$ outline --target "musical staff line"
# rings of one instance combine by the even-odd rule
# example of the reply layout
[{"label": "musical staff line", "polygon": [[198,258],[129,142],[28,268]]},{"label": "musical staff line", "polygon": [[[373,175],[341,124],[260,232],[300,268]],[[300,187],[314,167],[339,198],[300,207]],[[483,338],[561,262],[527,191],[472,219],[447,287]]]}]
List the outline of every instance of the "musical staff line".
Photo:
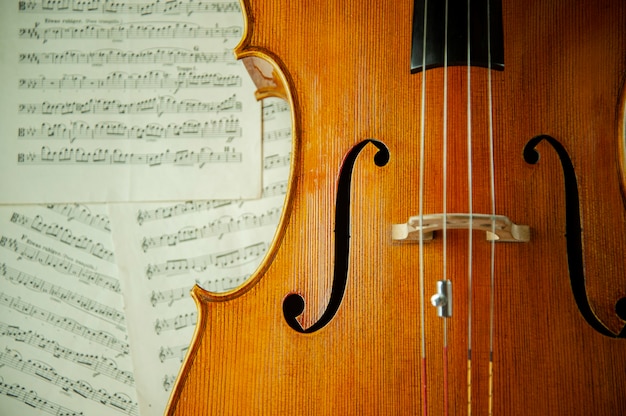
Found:
[{"label": "musical staff line", "polygon": [[231,205],[235,202],[231,200],[210,200],[208,201],[186,201],[182,203],[178,203],[172,206],[162,207],[150,210],[139,210],[137,214],[137,222],[140,226],[145,222],[161,220],[167,219],[178,216],[192,214],[203,211],[207,211]]},{"label": "musical staff line", "polygon": [[187,286],[180,288],[161,291],[152,291],[150,298],[150,302],[154,308],[159,304],[166,303],[170,307],[177,301],[190,298],[189,296],[192,286]]},{"label": "musical staff line", "polygon": [[172,15],[183,14],[190,15],[194,13],[232,13],[241,11],[239,2],[235,1],[229,2],[197,1],[169,1],[161,2],[157,1],[140,3],[136,3],[107,0],[42,0],[38,1],[30,0],[25,0],[18,3],[18,10],[22,13],[69,13],[67,12],[93,14],[100,13],[106,15],[151,15],[155,14]]},{"label": "musical staff line", "polygon": [[33,230],[37,232],[41,235],[63,243],[102,260],[112,263],[115,263],[113,250],[105,247],[102,243],[93,241],[92,239],[84,235],[79,237],[73,235],[72,230],[62,227],[55,223],[44,223],[42,215],[36,215],[35,218],[29,218],[28,216],[14,212],[11,216],[10,221],[29,230]]},{"label": "musical staff line", "polygon": [[269,131],[263,133],[263,137],[264,141],[268,142],[282,140],[292,140],[292,128],[283,128],[285,129],[280,129]]},{"label": "musical staff line", "polygon": [[95,389],[88,382],[81,380],[73,380],[65,376],[60,375],[53,367],[43,361],[28,359],[30,360],[24,360],[18,351],[6,348],[4,352],[0,351],[0,364],[8,366],[17,370],[24,374],[29,375],[53,385],[59,387],[65,392],[77,394],[86,399],[94,401],[117,411],[130,415],[138,415],[138,405],[125,394],[117,392],[112,394],[108,393],[104,388]]},{"label": "musical staff line", "polygon": [[288,187],[288,181],[278,181],[268,185],[263,188],[262,198],[268,198],[280,195],[286,195]]},{"label": "musical staff line", "polygon": [[67,218],[67,221],[75,220],[98,230],[110,233],[111,231],[110,221],[108,217],[99,214],[93,215],[87,206],[74,203],[75,204],[51,204],[45,205],[48,209]]},{"label": "musical staff line", "polygon": [[18,114],[64,115],[107,114],[155,114],[159,116],[166,114],[226,112],[227,113],[242,112],[242,102],[237,100],[236,95],[234,94],[227,99],[220,102],[202,102],[198,100],[187,99],[178,101],[171,96],[160,96],[136,102],[123,103],[118,100],[90,99],[84,102],[58,102],[54,103],[46,101],[39,103],[23,103],[18,105]]},{"label": "musical staff line", "polygon": [[[174,217],[193,214],[202,211],[207,211],[235,204],[242,204],[246,202],[238,200],[211,200],[207,201],[187,201],[170,206],[157,208],[150,210],[138,210],[136,220],[140,226],[145,222],[164,220]],[[288,185],[288,181],[278,181],[264,187],[261,198],[267,198],[280,195],[285,195],[287,191]]]},{"label": "musical staff line", "polygon": [[151,141],[173,139],[200,139],[225,138],[232,139],[242,137],[242,129],[238,118],[232,116],[200,122],[193,120],[188,120],[180,124],[173,123],[163,126],[157,123],[150,123],[144,126],[127,126],[124,122],[110,121],[97,123],[92,126],[85,122],[81,121],[70,122],[68,127],[65,123],[42,123],[40,127],[18,127],[17,137],[21,140],[66,140],[72,143],[78,140],[142,140]]},{"label": "musical staff line", "polygon": [[[76,277],[81,281],[86,283],[95,285],[112,291],[116,293],[120,293],[120,284],[118,279],[96,272],[87,267],[81,265],[77,265],[68,259],[63,259],[56,255],[48,253],[21,242],[16,239],[4,236],[0,236],[0,246],[8,250],[18,254],[18,259],[24,259],[39,263],[43,266],[51,267],[58,272]],[[29,239],[27,242],[32,243]]]},{"label": "musical staff line", "polygon": [[157,335],[160,335],[164,332],[171,331],[175,331],[193,326],[195,326],[197,322],[197,312],[193,311],[185,314],[179,314],[178,316],[170,318],[158,319],[155,322],[154,326],[154,330]]},{"label": "musical staff line", "polygon": [[204,285],[200,285],[205,289],[211,291],[220,292],[224,292],[235,288],[239,286],[246,281],[247,281],[251,274],[247,273],[248,274],[231,277],[225,277],[217,279],[207,281]]},{"label": "musical staff line", "polygon": [[108,332],[101,330],[94,330],[86,326],[82,325],[75,320],[71,318],[61,316],[47,310],[0,292],[0,304],[23,314],[40,320],[62,329],[73,334],[80,336],[88,340],[99,344],[125,355],[129,354],[129,345],[116,338]]},{"label": "musical staff line", "polygon": [[[153,307],[165,303],[169,308],[176,302],[182,300],[189,300],[189,294],[192,289],[192,285],[183,287],[160,291],[152,291],[150,298],[150,302]],[[203,283],[197,281],[196,284],[205,289],[210,291],[221,292],[236,288],[250,277],[250,274],[243,275],[232,277],[228,277],[212,280],[207,280]]]},{"label": "musical staff line", "polygon": [[18,28],[18,38],[23,39],[33,39],[46,41],[55,40],[68,40],[101,39],[115,41],[145,39],[182,39],[241,38],[243,28],[239,26],[223,27],[217,25],[213,27],[203,27],[193,23],[165,22],[153,22],[149,23],[130,23],[114,26],[87,25],[71,27],[43,27],[36,25],[32,28]]},{"label": "musical staff line", "polygon": [[32,390],[28,390],[17,383],[11,384],[5,383],[3,378],[0,376],[0,393],[22,402],[31,407],[42,411],[43,412],[57,416],[61,415],[66,416],[82,416],[84,412],[79,412],[60,405],[52,401],[40,398],[36,392]]},{"label": "musical staff line", "polygon": [[[238,216],[245,211],[259,216],[279,203],[272,199],[260,210],[251,202],[226,198],[259,196],[262,150],[260,118],[264,103],[257,102],[250,88],[255,88],[231,50],[244,34],[239,0],[17,0],[4,16],[15,42],[5,52],[8,74],[6,88],[12,98],[5,126],[7,178],[38,176],[37,189],[22,187],[15,181],[7,190],[25,202],[36,199],[47,204],[34,209],[8,209],[3,216],[8,231],[0,235],[0,320],[0,372],[9,386],[15,382],[43,398],[88,414],[127,414],[121,410],[115,411],[58,384],[56,375],[69,377],[65,384],[86,382],[97,392],[123,392],[149,412],[163,409],[163,389],[175,382],[176,360],[185,354],[184,338],[171,342],[166,335],[189,336],[191,323],[173,317],[182,313],[194,280],[205,287],[235,287],[249,278],[254,263],[270,246],[254,247],[261,238],[199,252],[164,253],[160,256],[135,257],[143,236],[175,231],[187,224],[200,227],[223,215],[220,207],[236,209],[232,221],[253,222],[253,217]],[[124,264],[120,272],[139,272],[139,280],[124,282],[103,263],[69,245],[102,243],[109,250],[112,224],[104,214],[106,206],[80,205],[100,200],[164,201],[168,183],[177,196],[172,205],[197,199],[201,188],[221,199],[212,205],[220,215],[181,223],[179,227],[158,230],[150,223],[120,259],[116,249],[115,260]],[[175,258],[190,257],[190,266],[200,270],[202,258],[193,256],[212,253],[223,269],[217,275],[187,273],[187,281],[159,280],[147,290],[137,286],[149,262],[160,263]],[[119,294],[123,283],[129,283],[136,298],[123,308],[116,302],[105,302],[112,293],[102,293],[105,286]],[[6,407],[22,407],[25,412],[47,414],[4,396]],[[136,339],[149,341],[131,351],[145,356],[147,361],[131,361],[130,348]],[[56,381],[46,386],[30,368]],[[199,175],[212,178],[199,188],[193,179]],[[152,326],[160,317],[163,334],[157,337]],[[276,115],[285,106],[267,107],[267,116]],[[41,361],[41,367],[29,367],[28,359]],[[142,316],[148,325],[130,325]],[[18,351],[21,357],[11,356],[4,347]],[[161,203],[137,207],[154,208],[167,204]],[[168,216],[165,208],[152,216]],[[126,173],[133,171],[133,181],[128,181]],[[3,361],[14,358],[14,368]],[[72,244],[60,241],[62,233]],[[182,330],[168,329],[172,323]],[[240,179],[254,175],[254,181]],[[149,301],[153,289],[154,307]]]},{"label": "musical staff line", "polygon": [[262,109],[263,111],[263,120],[266,122],[275,119],[275,116],[278,114],[286,113],[290,111],[290,105],[285,101],[274,101],[268,104],[264,104]]},{"label": "musical staff line", "polygon": [[241,76],[232,74],[224,75],[217,73],[206,73],[196,74],[192,71],[180,71],[175,78],[170,73],[155,70],[144,74],[129,74],[117,71],[110,74],[104,78],[92,78],[79,74],[66,74],[62,77],[49,79],[45,77],[18,79],[18,89],[57,90],[71,89],[75,90],[90,89],[124,90],[133,89],[168,89],[176,91],[183,88],[241,87]]},{"label": "musical staff line", "polygon": [[242,163],[242,153],[227,148],[224,152],[215,152],[208,148],[203,148],[198,152],[187,150],[181,150],[173,152],[168,149],[164,152],[158,153],[129,153],[116,148],[112,150],[101,148],[88,151],[83,148],[71,148],[63,147],[58,150],[53,150],[47,146],[42,146],[41,152],[18,153],[17,164],[30,165],[55,164],[84,166],[113,165],[145,165],[149,167],[154,167],[163,165],[186,166],[198,165],[201,170],[206,164],[225,163]]},{"label": "musical staff line", "polygon": [[243,214],[237,219],[230,217],[223,217],[208,224],[201,227],[186,227],[181,229],[175,233],[165,234],[155,237],[144,237],[141,245],[143,252],[160,247],[171,247],[179,244],[223,235],[229,233],[246,230],[273,224],[277,222],[282,212],[282,207],[276,207],[258,215],[254,214]]},{"label": "musical staff line", "polygon": [[186,343],[185,345],[181,345],[170,347],[161,347],[159,353],[159,359],[163,364],[167,360],[178,358],[182,364],[182,362],[189,347]]},{"label": "musical staff line", "polygon": [[135,385],[134,378],[132,372],[121,370],[119,369],[115,360],[101,356],[90,354],[85,354],[60,345],[57,341],[49,339],[36,332],[30,330],[26,331],[21,329],[17,326],[10,325],[4,322],[0,322],[0,336],[11,338],[20,343],[37,348],[55,357],[83,367],[95,373],[100,374],[115,380],[131,386]]},{"label": "musical staff line", "polygon": [[264,255],[268,248],[268,244],[264,242],[260,242],[236,249],[189,258],[169,260],[164,263],[154,264],[149,264],[146,268],[146,276],[149,280],[157,276],[169,276],[187,273],[192,271],[201,272],[210,267],[222,268],[237,267],[249,262],[257,260],[260,256]]},{"label": "musical staff line", "polygon": [[232,63],[236,61],[231,51],[217,52],[208,52],[194,51],[182,48],[155,47],[136,52],[117,49],[107,48],[89,52],[84,52],[76,50],[69,50],[61,52],[42,52],[20,53],[18,57],[18,64],[57,64],[61,65],[76,64],[90,64],[96,66],[112,64],[161,64],[168,65],[188,63],[195,64],[226,63]]},{"label": "musical staff line", "polygon": [[6,265],[6,263],[0,263],[0,275],[4,276],[7,281],[17,285],[22,285],[27,288],[36,292],[48,294],[53,298],[92,315],[98,318],[115,325],[125,325],[125,313],[114,308],[79,294],[26,273]]},{"label": "musical staff line", "polygon": [[264,169],[271,169],[284,167],[289,166],[291,159],[291,153],[285,155],[277,155],[279,154],[269,155],[264,157]]}]

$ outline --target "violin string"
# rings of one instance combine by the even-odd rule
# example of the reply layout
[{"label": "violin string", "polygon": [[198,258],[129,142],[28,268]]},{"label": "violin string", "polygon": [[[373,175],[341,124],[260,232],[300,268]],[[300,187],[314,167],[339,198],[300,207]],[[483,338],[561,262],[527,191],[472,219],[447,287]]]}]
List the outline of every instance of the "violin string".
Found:
[{"label": "violin string", "polygon": [[[493,111],[492,77],[491,70],[491,40],[490,1],[487,0],[487,71],[489,132],[489,169],[490,191],[492,220],[491,223],[491,231],[495,236],[496,226],[495,222],[496,206],[495,183],[494,148]],[[488,391],[488,415],[492,416],[493,398],[493,349],[494,327],[494,312],[495,272],[495,239],[491,239],[491,245],[490,268],[490,288],[489,321],[489,346]]]},{"label": "violin string", "polygon": [[[443,187],[442,194],[443,226],[442,230],[443,248],[442,275],[442,280],[447,280],[447,151],[448,133],[447,129],[448,115],[448,34],[448,0],[445,0],[445,7],[444,36],[444,58],[443,73],[444,77],[443,94],[443,129],[442,136],[443,140],[442,157],[442,175]],[[444,346],[446,340],[444,331]],[[445,319],[442,321],[445,323]]]},{"label": "violin string", "polygon": [[472,415],[472,368],[471,363],[472,341],[472,315],[473,293],[473,277],[472,273],[473,255],[473,203],[472,150],[472,122],[471,99],[471,70],[470,13],[470,6],[471,0],[467,0],[467,85],[467,155],[468,161],[467,165],[468,185],[468,212],[469,216],[468,251],[468,343],[467,370],[467,393],[468,397],[467,408],[467,412],[468,416]]},{"label": "violin string", "polygon": [[[447,270],[447,195],[448,171],[447,167],[448,147],[448,12],[448,0],[445,1],[444,44],[444,62],[443,69],[444,73],[443,100],[443,126],[442,137],[443,141],[442,158],[442,167],[443,193],[442,198],[443,222],[442,237],[443,241],[442,264],[442,281],[448,281]],[[448,335],[447,318],[443,316],[443,349],[442,353],[443,367],[443,400],[444,416],[448,416],[448,370],[447,361]]]},{"label": "violin string", "polygon": [[420,156],[419,171],[419,191],[418,214],[420,223],[419,232],[419,280],[420,302],[420,317],[421,369],[421,388],[422,410],[422,416],[427,416],[428,412],[427,402],[426,363],[425,303],[424,280],[424,246],[423,215],[425,158],[425,124],[426,82],[426,61],[428,0],[424,0],[424,7],[423,35],[422,56],[421,89],[420,130],[420,147],[419,152]]}]

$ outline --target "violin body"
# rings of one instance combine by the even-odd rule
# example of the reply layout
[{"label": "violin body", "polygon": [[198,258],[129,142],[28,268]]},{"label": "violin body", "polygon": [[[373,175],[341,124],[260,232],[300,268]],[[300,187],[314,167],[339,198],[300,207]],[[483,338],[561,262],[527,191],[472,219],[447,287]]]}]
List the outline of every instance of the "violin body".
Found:
[{"label": "violin body", "polygon": [[[242,0],[247,31],[235,54],[259,71],[261,58],[271,69],[255,76],[260,95],[280,95],[292,105],[294,139],[290,186],[282,218],[269,253],[254,276],[240,288],[224,294],[208,293],[196,286],[192,294],[199,308],[196,334],[169,403],[167,415],[263,415],[469,414],[520,415],[626,415],[626,347],[623,299],[626,295],[626,200],[624,176],[624,80],[626,76],[626,3],[621,0],[502,0],[504,71],[459,65],[410,74],[413,1]],[[391,225],[405,222],[421,210],[425,213],[468,212],[470,175],[473,213],[499,213],[531,228],[529,242],[496,242],[491,262],[492,245],[479,230],[448,230],[445,243],[437,232],[433,241],[424,244],[420,266],[420,244],[394,241]],[[455,290],[452,317],[441,318],[430,302],[444,265]],[[531,164],[523,154],[530,139],[543,135],[553,138],[567,151],[576,177],[564,180],[564,160],[546,140],[536,144],[538,158]],[[348,250],[339,251],[337,206],[349,199]],[[569,251],[573,232],[566,225],[578,208],[582,252]],[[296,325],[286,319],[290,295],[299,294],[304,300]],[[336,294],[338,268],[346,271],[344,291]],[[374,163],[381,142],[388,151],[388,162]],[[471,175],[468,169],[468,118],[472,134]],[[578,192],[577,202],[564,194],[567,180]],[[493,136],[493,186],[490,177],[489,134]],[[342,169],[352,178],[347,190],[339,176]],[[442,153],[444,135],[447,139],[446,175]],[[376,142],[364,143],[357,154],[351,150],[368,138]],[[419,283],[419,269],[423,270],[423,293]],[[582,263],[581,270],[573,271],[575,259]],[[419,148],[423,121],[424,149]],[[581,302],[588,305],[587,315],[581,312]],[[446,76],[448,95],[441,94]]]}]

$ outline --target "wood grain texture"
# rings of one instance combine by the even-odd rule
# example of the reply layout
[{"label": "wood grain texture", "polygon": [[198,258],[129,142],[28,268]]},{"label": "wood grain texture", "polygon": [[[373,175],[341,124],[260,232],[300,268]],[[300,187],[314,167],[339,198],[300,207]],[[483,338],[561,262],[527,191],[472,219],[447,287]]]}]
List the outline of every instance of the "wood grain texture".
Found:
[{"label": "wood grain texture", "polygon": [[[194,289],[200,315],[195,337],[170,401],[167,415],[306,415],[421,414],[419,273],[418,245],[393,243],[390,226],[418,213],[420,93],[426,87],[425,213],[442,212],[442,68],[427,71],[425,86],[420,74],[409,74],[412,1],[243,0],[247,21],[246,36],[236,51],[239,57],[263,58],[272,64],[274,80],[263,84],[265,96],[272,84],[293,108],[294,144],[290,191],[275,241],[260,269],[244,287],[221,296]],[[525,163],[522,148],[532,137],[546,133],[560,141],[569,153],[576,170],[580,195],[587,294],[594,313],[615,334],[626,324],[615,312],[615,301],[626,296],[626,215],[623,192],[623,81],[626,74],[626,3],[621,0],[503,0],[505,71],[493,73],[496,212],[531,227],[531,243],[497,245],[495,261],[495,323],[493,365],[493,415],[626,415],[626,340],[603,336],[589,326],[578,310],[571,291],[567,262],[563,173],[557,156],[548,145],[540,145],[541,158],[537,166]],[[447,236],[448,276],[454,284],[454,315],[449,321],[449,414],[466,415],[469,400],[474,414],[487,414],[489,350],[489,245],[479,233],[474,236],[473,263],[472,397],[467,394],[468,232],[454,231]],[[390,148],[391,159],[384,168],[373,165],[374,147],[369,145],[359,157],[353,173],[350,267],[345,297],[334,319],[317,333],[300,334],[286,325],[281,308],[284,297],[299,292],[307,301],[300,321],[305,328],[316,322],[325,309],[332,285],[335,197],[338,173],[348,150],[367,137],[381,140]],[[448,183],[448,212],[468,212],[466,68],[449,68]],[[487,69],[472,68],[473,212],[489,213]],[[427,373],[427,405],[430,415],[443,415],[442,321],[428,304],[425,314]],[[425,295],[428,300],[441,276],[443,244],[440,238],[425,247]]]}]

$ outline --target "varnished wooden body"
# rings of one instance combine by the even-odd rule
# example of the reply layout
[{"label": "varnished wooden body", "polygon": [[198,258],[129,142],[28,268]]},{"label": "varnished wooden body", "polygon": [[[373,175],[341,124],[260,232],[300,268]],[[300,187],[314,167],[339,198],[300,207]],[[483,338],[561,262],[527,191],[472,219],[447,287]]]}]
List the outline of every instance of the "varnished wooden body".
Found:
[{"label": "varnished wooden body", "polygon": [[[194,289],[199,311],[197,333],[170,401],[169,415],[308,415],[421,414],[419,271],[418,245],[393,243],[390,226],[418,213],[420,96],[423,77],[409,73],[412,0],[359,1],[244,0],[248,22],[246,36],[236,52],[241,57],[267,57],[274,66],[274,81],[259,76],[264,95],[275,91],[287,98],[293,107],[294,139],[291,185],[283,217],[272,249],[256,275],[242,288],[221,296]],[[570,154],[576,171],[580,193],[587,295],[596,316],[616,335],[626,324],[615,314],[614,303],[626,294],[626,212],[624,202],[622,85],[626,71],[626,4],[621,0],[503,0],[505,71],[493,73],[496,211],[532,228],[530,243],[497,245],[495,263],[495,330],[493,361],[493,415],[626,415],[626,340],[602,336],[583,320],[572,297],[567,262],[563,173],[553,149],[540,145],[541,159],[536,166],[525,163],[521,150],[531,137],[546,133],[560,141]],[[361,154],[354,170],[350,264],[346,293],[336,316],[324,329],[303,335],[287,326],[281,309],[284,296],[294,292],[305,296],[306,307],[300,323],[306,328],[318,319],[326,307],[333,277],[334,209],[337,176],[346,152],[365,138],[375,138],[389,146],[391,158],[385,167],[374,166],[372,145]],[[449,319],[449,414],[467,415],[468,397],[467,378],[468,232],[450,231],[447,240],[448,276],[454,283],[454,316]],[[488,414],[489,244],[476,232],[473,258],[472,414]],[[449,68],[448,212],[467,212],[467,155],[466,68]],[[424,213],[442,212],[442,68],[426,71],[426,163]],[[487,78],[485,68],[472,68],[472,97],[474,212],[490,213],[488,169]],[[430,415],[443,415],[442,322],[431,305],[426,306],[427,407]],[[424,247],[426,300],[434,293],[435,281],[441,278],[442,239]]]}]

